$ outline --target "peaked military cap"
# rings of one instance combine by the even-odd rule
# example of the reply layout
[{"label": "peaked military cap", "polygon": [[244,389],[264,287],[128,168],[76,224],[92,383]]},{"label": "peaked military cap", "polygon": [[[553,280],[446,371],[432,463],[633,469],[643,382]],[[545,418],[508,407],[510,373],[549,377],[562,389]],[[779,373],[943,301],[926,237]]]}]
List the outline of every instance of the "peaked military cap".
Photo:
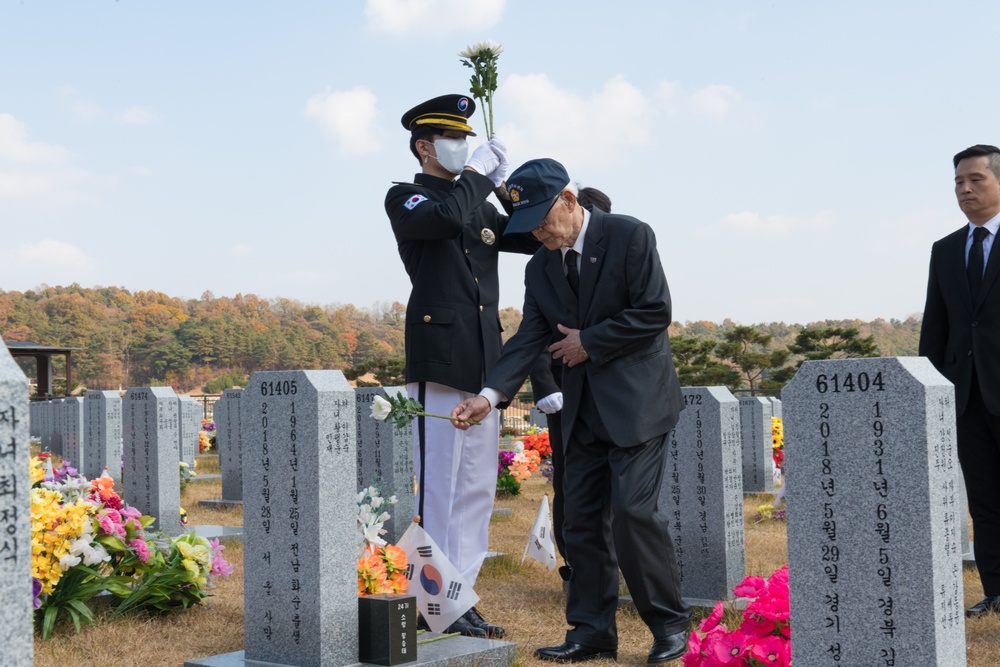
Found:
[{"label": "peaked military cap", "polygon": [[444,130],[456,130],[466,132],[472,136],[476,136],[467,120],[475,112],[476,106],[474,100],[466,96],[453,94],[440,96],[422,103],[406,112],[402,117],[401,121],[404,128],[411,131],[426,127]]}]

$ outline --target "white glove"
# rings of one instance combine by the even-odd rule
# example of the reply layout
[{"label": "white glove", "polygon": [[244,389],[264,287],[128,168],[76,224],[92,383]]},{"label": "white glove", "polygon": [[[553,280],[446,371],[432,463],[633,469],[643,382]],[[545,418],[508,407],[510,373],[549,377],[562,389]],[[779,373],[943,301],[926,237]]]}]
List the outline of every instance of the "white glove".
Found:
[{"label": "white glove", "polygon": [[486,176],[490,176],[500,165],[500,159],[491,147],[489,143],[479,145],[467,161],[465,166],[471,168],[480,174]]},{"label": "white glove", "polygon": [[536,405],[540,411],[546,414],[552,414],[561,410],[563,406],[563,392],[555,392],[539,400]]},{"label": "white glove", "polygon": [[495,170],[487,175],[491,180],[495,187],[499,187],[503,182],[509,166],[506,154],[507,150],[503,143],[495,134],[486,145],[490,146],[494,153],[499,159],[499,165]]}]

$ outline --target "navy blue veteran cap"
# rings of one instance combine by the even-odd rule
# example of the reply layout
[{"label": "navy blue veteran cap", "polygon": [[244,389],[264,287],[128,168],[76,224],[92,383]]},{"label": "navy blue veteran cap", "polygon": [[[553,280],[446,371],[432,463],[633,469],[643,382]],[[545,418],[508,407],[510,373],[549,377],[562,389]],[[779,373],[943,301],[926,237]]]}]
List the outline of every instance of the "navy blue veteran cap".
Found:
[{"label": "navy blue veteran cap", "polygon": [[517,168],[506,180],[508,194],[512,204],[513,212],[504,234],[513,233],[530,232],[539,226],[551,208],[555,199],[570,182],[568,174],[562,164],[552,159],[544,158],[529,161]]},{"label": "navy blue veteran cap", "polygon": [[411,131],[426,127],[444,130],[455,130],[465,132],[472,136],[476,136],[467,120],[475,112],[476,106],[474,100],[462,95],[443,95],[424,102],[406,112],[402,117],[401,122],[404,128]]}]

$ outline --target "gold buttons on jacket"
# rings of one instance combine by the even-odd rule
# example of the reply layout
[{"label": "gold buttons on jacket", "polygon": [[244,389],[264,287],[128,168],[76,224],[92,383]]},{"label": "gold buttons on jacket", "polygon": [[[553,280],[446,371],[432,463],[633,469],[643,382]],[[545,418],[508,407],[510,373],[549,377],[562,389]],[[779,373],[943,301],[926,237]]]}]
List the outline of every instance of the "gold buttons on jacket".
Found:
[{"label": "gold buttons on jacket", "polygon": [[482,312],[484,309],[483,305],[480,305],[479,308],[480,311]]},{"label": "gold buttons on jacket", "polygon": [[429,323],[431,320],[432,319],[430,315],[425,315],[424,317],[423,315],[423,320],[425,323]]},{"label": "gold buttons on jacket", "polygon": [[470,251],[467,247],[465,250],[465,254],[467,255],[470,254]]}]

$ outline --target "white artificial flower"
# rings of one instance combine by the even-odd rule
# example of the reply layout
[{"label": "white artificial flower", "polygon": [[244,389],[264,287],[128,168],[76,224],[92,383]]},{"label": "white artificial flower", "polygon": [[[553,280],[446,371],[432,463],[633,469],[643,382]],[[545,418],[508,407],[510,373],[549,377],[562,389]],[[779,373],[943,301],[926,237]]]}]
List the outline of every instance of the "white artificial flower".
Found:
[{"label": "white artificial flower", "polygon": [[397,496],[393,495],[386,501],[390,504],[396,504],[398,501]]},{"label": "white artificial flower", "polygon": [[74,567],[80,563],[82,559],[80,557],[71,555],[72,554],[66,554],[60,558],[59,563],[64,572]]},{"label": "white artificial flower", "polygon": [[391,403],[381,396],[376,395],[374,398],[371,410],[371,415],[375,420],[383,421],[388,417],[392,409]]},{"label": "white artificial flower", "polygon": [[524,446],[522,441],[518,441],[514,443],[514,451],[518,453],[523,452],[524,450]]}]

